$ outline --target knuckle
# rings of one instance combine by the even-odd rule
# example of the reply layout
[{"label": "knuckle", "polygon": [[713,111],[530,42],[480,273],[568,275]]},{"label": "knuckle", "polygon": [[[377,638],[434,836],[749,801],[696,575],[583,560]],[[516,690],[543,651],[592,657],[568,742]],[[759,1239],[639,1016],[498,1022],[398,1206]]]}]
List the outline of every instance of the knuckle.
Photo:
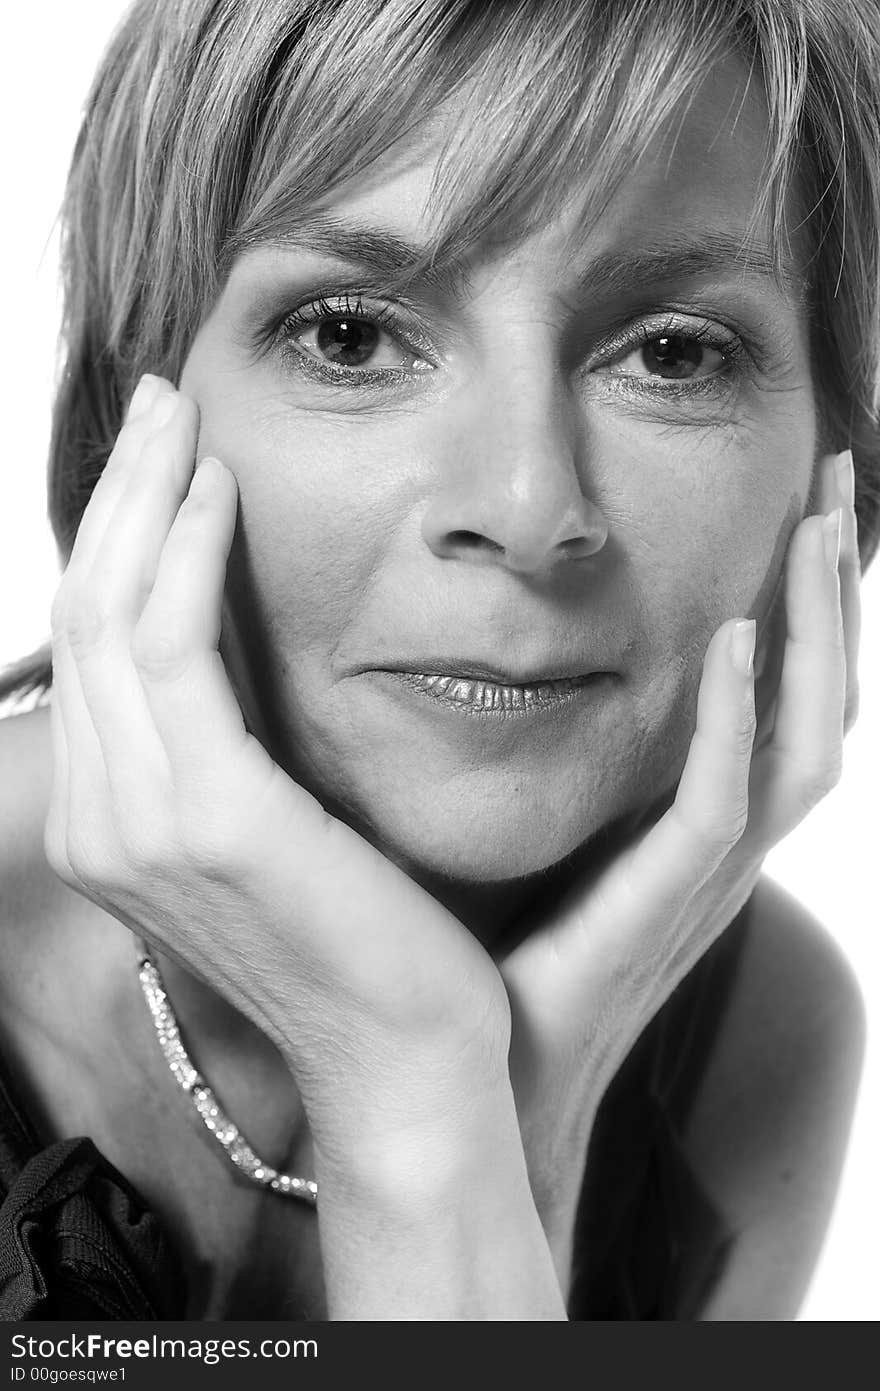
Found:
[{"label": "knuckle", "polygon": [[95,830],[90,832],[74,823],[67,830],[64,849],[67,863],[78,882],[93,891],[113,890],[120,887],[123,881],[122,864],[116,848],[110,846],[102,835]]},{"label": "knuckle", "polygon": [[106,599],[89,587],[79,586],[61,601],[59,614],[63,632],[74,655],[86,654],[105,645],[114,627],[114,618]]},{"label": "knuckle", "polygon": [[140,822],[130,821],[120,826],[118,833],[118,848],[116,852],[115,861],[126,882],[160,877],[169,867],[169,859],[163,838],[155,834],[151,828]]},{"label": "knuckle", "polygon": [[117,822],[111,831],[96,827],[89,829],[75,825],[68,829],[66,840],[66,858],[76,878],[90,889],[112,899],[129,892],[137,885],[160,880],[170,867],[164,840],[144,818],[132,817]]},{"label": "knuckle", "polygon": [[837,785],[840,780],[842,769],[842,760],[836,757],[833,761],[805,768],[801,774],[799,786],[800,799],[807,808],[813,807],[830,793]]},{"label": "knuckle", "polygon": [[231,816],[218,816],[192,817],[180,828],[178,837],[181,854],[188,866],[201,877],[216,882],[238,882],[241,853],[241,838]]},{"label": "knuckle", "polygon": [[692,831],[705,859],[712,861],[720,860],[737,844],[744,834],[748,819],[748,809],[746,804],[738,803],[732,809],[722,808],[704,813]]},{"label": "knuckle", "polygon": [[191,655],[179,636],[169,630],[160,631],[139,625],[133,634],[131,648],[132,661],[140,675],[147,681],[166,681],[175,679],[184,673],[189,665]]}]

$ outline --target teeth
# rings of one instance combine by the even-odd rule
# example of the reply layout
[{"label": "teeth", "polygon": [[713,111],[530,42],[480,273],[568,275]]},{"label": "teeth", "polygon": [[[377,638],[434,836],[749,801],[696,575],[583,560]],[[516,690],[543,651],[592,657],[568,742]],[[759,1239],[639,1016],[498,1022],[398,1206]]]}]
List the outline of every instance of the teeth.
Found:
[{"label": "teeth", "polygon": [[547,680],[528,685],[507,685],[481,680],[431,673],[414,673],[409,679],[424,691],[478,711],[522,711],[554,705],[577,688],[579,684],[575,679]]},{"label": "teeth", "polygon": [[471,681],[463,680],[457,680],[447,693],[451,699],[464,703],[472,703],[475,683]]}]

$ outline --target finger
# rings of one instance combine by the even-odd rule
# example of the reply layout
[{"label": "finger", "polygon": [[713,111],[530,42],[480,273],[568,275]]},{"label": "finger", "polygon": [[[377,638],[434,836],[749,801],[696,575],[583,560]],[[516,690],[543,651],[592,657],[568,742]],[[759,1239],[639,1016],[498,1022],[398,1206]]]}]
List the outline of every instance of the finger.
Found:
[{"label": "finger", "polygon": [[197,468],[187,496],[178,511],[163,549],[152,589],[134,633],[131,651],[158,731],[176,774],[215,761],[218,748],[230,748],[247,737],[243,717],[218,651],[227,561],[235,529],[237,510],[237,488],[233,475],[216,459],[204,459]]},{"label": "finger", "polygon": [[170,384],[157,377],[148,374],[142,377],[130,403],[123,426],[107,462],[95,486],[78,528],[70,559],[70,566],[85,570],[90,566],[119,498],[124,481],[125,469],[138,454],[149,434],[150,409],[162,391],[171,390]]},{"label": "finger", "polygon": [[636,850],[631,873],[642,883],[653,882],[653,894],[672,903],[689,898],[711,874],[740,839],[747,823],[749,774],[755,730],[754,677],[755,621],[734,619],[718,629],[707,650],[698,698],[696,727],[673,804]]},{"label": "finger", "polygon": [[63,580],[64,637],[76,666],[79,684],[103,752],[108,781],[115,795],[128,805],[141,784],[157,786],[167,773],[167,763],[130,651],[131,631],[154,578],[158,559],[191,468],[197,425],[196,406],[169,387],[163,387],[141,417],[140,451],[131,446],[117,459],[113,484],[117,501],[97,541],[97,532]]},{"label": "finger", "polygon": [[[847,673],[845,728],[850,728],[856,717],[858,706],[858,686],[857,663],[860,627],[860,589],[861,579],[854,500],[854,478],[852,453],[848,450],[840,454],[825,456],[818,464],[813,499],[817,511],[825,515],[840,507],[842,511],[840,554],[838,567]],[[782,671],[786,629],[784,594],[786,571],[783,567],[759,635],[755,664],[757,723],[755,750],[762,749],[772,740],[775,718],[777,693]]]},{"label": "finger", "polygon": [[765,850],[790,830],[838,779],[841,760],[846,675],[837,562],[840,539],[840,510],[827,516],[808,517],[798,528],[790,546],[786,576],[786,635],[773,735],[766,747],[757,752],[753,763],[751,793],[753,812],[748,838]]},{"label": "finger", "polygon": [[139,846],[156,824],[149,780],[141,775],[135,753],[131,760],[132,780],[122,812],[109,777],[103,750],[80,687],[78,668],[62,635],[53,642],[53,683],[51,715],[56,777],[43,839],[48,861],[62,880],[121,921],[127,921],[118,904],[119,873],[125,874],[128,853]]},{"label": "finger", "polygon": [[844,651],[846,667],[846,682],[844,712],[844,728],[847,732],[854,723],[858,713],[859,688],[858,679],[858,659],[861,623],[861,568],[858,543],[857,521],[854,507],[855,483],[852,453],[848,450],[836,459],[835,468],[839,506],[842,510],[840,553],[838,567]]},{"label": "finger", "polygon": [[775,717],[777,692],[782,669],[782,657],[785,639],[784,581],[785,573],[783,565],[779,572],[777,583],[763,619],[759,625],[755,663],[755,686],[756,730],[754,750],[761,748],[772,739]]},{"label": "finger", "polygon": [[[717,631],[707,649],[699,692],[696,727],[673,804],[629,852],[615,859],[608,870],[586,888],[590,910],[581,914],[584,886],[576,886],[566,898],[552,927],[555,959],[565,962],[567,989],[574,999],[585,986],[576,965],[582,955],[585,971],[595,974],[597,960],[649,964],[675,947],[674,930],[683,908],[737,842],[747,819],[749,767],[755,725],[753,664],[755,624],[747,621],[729,621]],[[646,925],[656,940],[645,943]]]},{"label": "finger", "polygon": [[846,663],[846,685],[844,715],[844,730],[849,731],[858,713],[858,659],[861,619],[861,572],[855,507],[855,478],[852,452],[848,449],[839,454],[826,456],[820,463],[817,482],[817,510],[827,515],[839,507],[842,513],[840,546],[838,568],[844,651]]},{"label": "finger", "polygon": [[198,414],[195,403],[171,389],[160,392],[143,419],[149,432],[138,450],[132,450],[118,467],[119,489],[117,501],[96,550],[85,582],[94,595],[101,596],[114,630],[127,631],[137,619],[154,580],[160,554],[173,520],[191,479],[197,440]]},{"label": "finger", "polygon": [[54,764],[52,792],[44,837],[47,856],[54,869],[67,882],[72,884],[80,882],[70,863],[77,856],[72,841],[72,830],[82,848],[97,842],[97,825],[101,809],[107,802],[107,782],[103,754],[79,684],[77,669],[63,634],[56,632],[53,642],[53,684],[50,715]]}]

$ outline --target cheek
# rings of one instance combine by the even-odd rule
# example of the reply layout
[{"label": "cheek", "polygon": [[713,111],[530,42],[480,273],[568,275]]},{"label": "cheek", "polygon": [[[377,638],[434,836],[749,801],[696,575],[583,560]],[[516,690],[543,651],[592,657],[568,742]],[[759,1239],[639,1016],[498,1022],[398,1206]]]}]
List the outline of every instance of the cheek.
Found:
[{"label": "cheek", "polygon": [[368,597],[407,505],[394,481],[394,463],[402,447],[384,432],[353,429],[351,423],[292,411],[286,401],[269,398],[259,402],[250,393],[244,400],[202,402],[203,427],[199,450],[218,453],[235,473],[240,489],[240,520],[229,571],[232,592],[247,593],[250,613],[259,617],[267,648],[279,654],[296,652],[297,661],[324,654],[338,643]]},{"label": "cheek", "polygon": [[616,423],[615,433],[606,446],[614,463],[614,490],[608,489],[616,527],[639,603],[652,631],[664,641],[690,633],[707,640],[722,621],[738,615],[762,617],[769,607],[783,566],[789,538],[807,505],[814,465],[816,438],[810,400],[794,403],[778,419],[743,419],[701,430],[695,428],[648,432],[637,424]]},{"label": "cheek", "polygon": [[656,739],[661,759],[666,751],[673,762],[683,754],[692,722],[704,655],[712,635],[723,622],[734,617],[757,617],[760,631],[779,592],[789,538],[807,506],[816,442],[811,410],[802,409],[771,425],[764,419],[703,430],[648,431],[642,422],[616,423],[605,445],[614,461],[614,488],[608,480],[609,506],[623,561],[634,633],[630,670],[638,714],[636,723],[647,746]]}]

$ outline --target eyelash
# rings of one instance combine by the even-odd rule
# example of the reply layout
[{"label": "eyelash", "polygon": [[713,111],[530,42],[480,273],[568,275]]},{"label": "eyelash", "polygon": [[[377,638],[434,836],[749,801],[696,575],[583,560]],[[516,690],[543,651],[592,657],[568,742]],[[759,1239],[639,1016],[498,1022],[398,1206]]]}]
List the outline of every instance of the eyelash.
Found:
[{"label": "eyelash", "polygon": [[353,389],[396,387],[411,381],[415,374],[402,368],[358,368],[332,367],[295,346],[296,332],[329,319],[354,319],[376,325],[385,330],[409,353],[433,366],[425,333],[404,323],[400,315],[388,304],[365,305],[361,292],[346,292],[328,296],[322,295],[286,313],[273,335],[279,345],[284,360],[296,370],[300,370],[322,382]]},{"label": "eyelash", "polygon": [[[611,383],[616,391],[668,400],[728,394],[734,378],[746,371],[748,352],[740,335],[710,320],[692,318],[675,312],[660,317],[638,321],[600,345],[599,353],[584,370],[590,377],[601,376]],[[386,390],[408,385],[420,374],[404,368],[348,368],[326,364],[295,345],[296,333],[328,319],[355,319],[379,326],[392,336],[402,348],[432,368],[437,365],[424,331],[404,322],[401,316],[387,303],[365,303],[362,292],[345,292],[320,296],[287,312],[268,337],[277,344],[285,363],[322,383],[355,391]],[[634,351],[665,336],[676,336],[702,343],[722,354],[724,367],[702,378],[678,379],[617,374],[604,370]]]},{"label": "eyelash", "polygon": [[[633,392],[664,399],[691,398],[729,393],[734,379],[745,374],[749,364],[749,353],[744,340],[739,334],[711,320],[671,312],[662,317],[645,319],[629,326],[616,337],[601,344],[601,361],[595,361],[587,370],[591,376],[601,375],[611,380],[616,390]],[[680,380],[650,376],[638,377],[597,370],[613,365],[634,351],[664,337],[677,337],[698,342],[721,353],[724,366],[704,377]]]}]

